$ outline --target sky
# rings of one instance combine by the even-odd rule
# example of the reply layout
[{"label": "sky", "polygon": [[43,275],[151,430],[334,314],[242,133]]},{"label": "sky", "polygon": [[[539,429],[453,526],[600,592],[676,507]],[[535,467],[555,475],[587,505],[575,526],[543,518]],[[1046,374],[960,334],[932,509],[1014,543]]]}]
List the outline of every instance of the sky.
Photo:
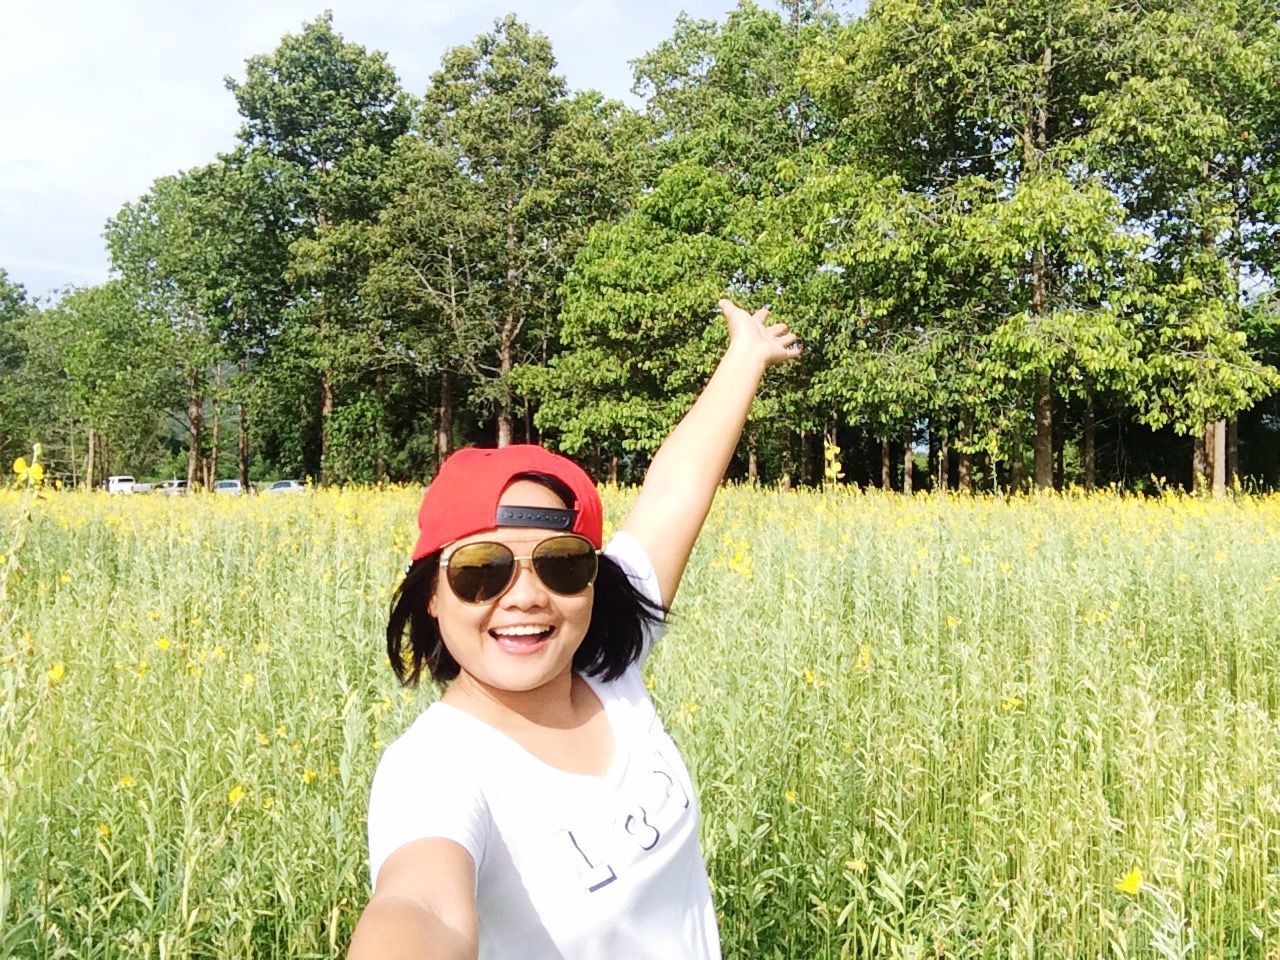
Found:
[{"label": "sky", "polygon": [[331,8],[335,29],[349,41],[386,53],[405,90],[420,95],[447,48],[469,42],[510,11],[550,38],[562,73],[572,89],[593,88],[635,106],[629,62],[669,37],[678,14],[718,20],[737,4],[725,0],[283,0],[0,0],[0,266],[33,297],[46,298],[67,284],[98,284],[109,277],[102,233],[106,220],[145,192],[154,179],[204,164],[232,146],[240,119],[223,77],[243,78],[246,58],[274,50],[282,36]]}]

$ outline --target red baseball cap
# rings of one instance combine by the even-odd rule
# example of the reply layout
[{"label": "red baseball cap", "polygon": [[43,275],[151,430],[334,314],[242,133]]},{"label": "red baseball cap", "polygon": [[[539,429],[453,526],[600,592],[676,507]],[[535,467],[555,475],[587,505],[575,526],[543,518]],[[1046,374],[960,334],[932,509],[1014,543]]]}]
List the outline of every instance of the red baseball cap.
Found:
[{"label": "red baseball cap", "polygon": [[[425,493],[418,514],[420,534],[412,555],[414,562],[459,538],[501,526],[551,527],[582,535],[598,549],[602,547],[602,506],[595,484],[582,468],[569,459],[533,444],[519,444],[496,448],[464,448],[447,457]],[[575,500],[567,511],[525,507],[503,507],[500,514],[498,501],[504,491],[519,474],[541,474],[556,478],[572,490]]]}]

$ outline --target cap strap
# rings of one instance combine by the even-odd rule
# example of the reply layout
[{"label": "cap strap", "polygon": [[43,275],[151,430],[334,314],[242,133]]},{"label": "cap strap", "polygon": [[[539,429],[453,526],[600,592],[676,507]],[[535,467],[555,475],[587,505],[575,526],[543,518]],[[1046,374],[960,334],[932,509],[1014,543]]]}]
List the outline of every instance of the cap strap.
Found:
[{"label": "cap strap", "polygon": [[496,526],[536,527],[560,530],[571,530],[577,517],[577,511],[569,509],[516,506],[497,506]]}]

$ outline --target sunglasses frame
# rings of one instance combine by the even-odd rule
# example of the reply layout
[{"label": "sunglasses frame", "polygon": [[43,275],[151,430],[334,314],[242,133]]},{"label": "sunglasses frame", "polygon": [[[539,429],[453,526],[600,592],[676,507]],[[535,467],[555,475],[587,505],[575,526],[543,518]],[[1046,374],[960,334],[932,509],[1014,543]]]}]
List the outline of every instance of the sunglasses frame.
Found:
[{"label": "sunglasses frame", "polygon": [[[526,561],[543,586],[556,596],[571,597],[579,596],[593,586],[599,571],[599,558],[603,551],[596,548],[587,538],[575,533],[559,533],[544,538],[533,546],[529,554],[519,555],[510,547],[499,541],[486,540],[469,542],[448,548],[442,555],[439,564],[451,591],[461,603],[476,606],[491,603],[504,595],[518,579],[522,561]],[[466,548],[479,545],[500,547],[512,556],[511,573],[507,581],[498,592],[484,599],[470,600],[457,591],[449,574],[450,561],[457,552]],[[575,593],[563,593],[550,586],[538,572],[534,555],[540,547],[549,542],[565,539],[576,540],[586,544],[596,561],[596,569],[587,583]]]}]

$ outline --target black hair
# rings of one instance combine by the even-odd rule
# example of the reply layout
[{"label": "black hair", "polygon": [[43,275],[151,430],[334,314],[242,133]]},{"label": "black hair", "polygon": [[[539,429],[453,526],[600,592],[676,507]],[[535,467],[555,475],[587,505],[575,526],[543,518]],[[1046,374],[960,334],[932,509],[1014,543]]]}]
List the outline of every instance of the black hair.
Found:
[{"label": "black hair", "polygon": [[[600,555],[588,630],[572,661],[573,669],[608,682],[619,677],[641,655],[646,629],[665,620],[669,611],[643,594],[618,562],[606,555]],[[437,619],[429,614],[428,603],[438,583],[441,549],[414,562],[393,595],[387,631],[387,653],[393,670],[402,686],[417,685],[425,668],[433,681],[443,684],[457,677],[460,667],[444,645]],[[536,474],[521,474],[512,479],[531,479],[548,487],[568,505],[573,503],[573,493],[557,478]]]}]

